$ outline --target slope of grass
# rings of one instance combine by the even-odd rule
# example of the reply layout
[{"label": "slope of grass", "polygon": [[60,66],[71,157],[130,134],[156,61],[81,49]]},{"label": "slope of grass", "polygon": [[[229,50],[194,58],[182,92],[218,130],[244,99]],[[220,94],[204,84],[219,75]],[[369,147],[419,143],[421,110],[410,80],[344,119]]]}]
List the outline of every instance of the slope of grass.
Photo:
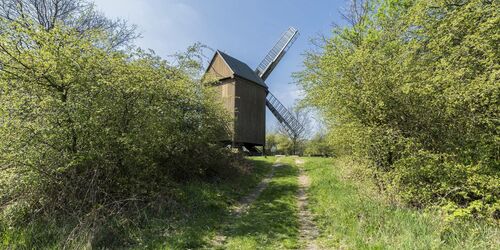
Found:
[{"label": "slope of grass", "polygon": [[500,234],[498,225],[491,225],[481,222],[445,222],[438,212],[432,211],[420,211],[391,204],[384,195],[379,193],[367,175],[354,163],[346,159],[333,159],[307,158],[305,166],[306,170],[311,179],[311,187],[309,191],[310,206],[321,234],[318,240],[320,246],[326,249],[464,249],[497,249],[500,245]]},{"label": "slope of grass", "polygon": [[[250,159],[254,166],[254,170],[251,174],[213,185],[200,185],[200,183],[196,183],[190,186],[189,191],[186,195],[186,207],[193,209],[190,213],[185,215],[183,219],[178,221],[178,228],[175,233],[169,235],[168,240],[162,244],[168,249],[173,248],[177,249],[196,248],[205,247],[209,246],[213,238],[231,218],[230,213],[230,207],[245,195],[252,191],[271,170],[271,166],[275,160],[274,157],[252,157]],[[202,194],[211,194],[210,198]]]},{"label": "slope of grass", "polygon": [[187,249],[200,248],[208,246],[213,237],[229,218],[230,207],[238,200],[252,190],[271,169],[274,158],[253,157],[249,159],[254,166],[249,173],[222,180],[206,181],[193,181],[183,184],[177,184],[172,187],[172,197],[166,197],[169,201],[159,202],[165,205],[152,209],[141,207],[137,208],[139,216],[132,218],[116,217],[104,218],[100,221],[106,226],[99,226],[97,232],[90,228],[87,235],[94,235],[86,238],[85,232],[80,230],[78,235],[70,235],[77,225],[77,221],[66,218],[60,221],[41,221],[32,223],[28,226],[10,227],[0,222],[0,249],[60,249],[65,245],[71,248],[90,248],[163,249]]},{"label": "slope of grass", "polygon": [[296,197],[298,186],[297,176],[298,172],[292,158],[281,158],[282,166],[276,167],[274,177],[267,187],[250,207],[248,211],[240,217],[233,218],[229,223],[223,232],[227,238],[224,249],[295,249],[299,247],[298,237],[299,233],[297,198]]},{"label": "slope of grass", "polygon": [[162,247],[168,249],[173,249],[200,248],[209,245],[214,236],[221,228],[225,221],[230,219],[229,214],[230,208],[235,202],[255,188],[264,176],[268,174],[275,158],[253,157],[250,159],[254,166],[253,171],[247,175],[240,176],[236,178],[222,181],[217,183],[195,182],[182,187],[182,202],[183,206],[174,223],[170,223],[162,221],[153,225],[153,229],[165,228],[165,225],[169,225],[170,230],[165,233],[166,237],[160,237],[155,240],[156,244],[154,248]]}]

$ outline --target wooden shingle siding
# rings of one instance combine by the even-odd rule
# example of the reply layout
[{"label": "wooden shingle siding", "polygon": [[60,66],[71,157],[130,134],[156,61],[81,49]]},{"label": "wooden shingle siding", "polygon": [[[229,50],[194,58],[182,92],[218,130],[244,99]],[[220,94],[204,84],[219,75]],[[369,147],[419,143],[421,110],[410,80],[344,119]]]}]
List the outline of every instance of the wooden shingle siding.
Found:
[{"label": "wooden shingle siding", "polygon": [[[232,128],[232,133],[234,133],[234,125],[235,103],[235,80],[233,79],[227,79],[222,81],[214,87],[218,88],[217,89],[224,107],[227,110],[231,120],[231,124],[229,124],[229,127]],[[220,141],[232,141],[232,135],[228,135],[220,139]]]},{"label": "wooden shingle siding", "polygon": [[236,120],[235,131],[236,131],[234,140],[238,143],[248,143],[260,145],[265,145],[265,112],[266,90],[261,86],[242,78],[236,77],[236,93],[235,106]]}]

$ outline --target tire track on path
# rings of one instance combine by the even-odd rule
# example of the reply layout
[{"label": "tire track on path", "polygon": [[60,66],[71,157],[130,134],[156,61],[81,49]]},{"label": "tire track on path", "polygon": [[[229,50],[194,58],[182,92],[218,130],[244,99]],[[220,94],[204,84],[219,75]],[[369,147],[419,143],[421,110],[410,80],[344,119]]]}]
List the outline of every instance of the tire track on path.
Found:
[{"label": "tire track on path", "polygon": [[232,212],[231,213],[232,215],[238,217],[240,216],[247,211],[251,205],[267,187],[271,181],[274,175],[276,168],[281,166],[283,165],[279,163],[280,159],[278,158],[275,163],[275,164],[272,165],[272,168],[270,172],[259,184],[251,193],[241,199],[234,208]]},{"label": "tire track on path", "polygon": [[[252,204],[268,186],[272,179],[274,175],[276,168],[282,166],[280,163],[281,158],[278,158],[272,166],[270,173],[268,173],[255,189],[252,192],[245,196],[235,205],[230,213],[233,218],[237,218],[246,213]],[[214,238],[212,244],[216,247],[222,247],[226,241],[227,237],[219,232]]]},{"label": "tire track on path", "polygon": [[305,249],[310,250],[316,250],[320,249],[317,245],[315,241],[319,234],[319,232],[317,228],[313,222],[313,216],[307,208],[309,203],[308,204],[308,199],[307,190],[310,186],[310,182],[309,178],[305,173],[303,166],[304,162],[302,159],[296,159],[295,162],[298,165],[300,173],[299,178],[298,203],[299,209],[300,237],[301,241],[306,245]]}]

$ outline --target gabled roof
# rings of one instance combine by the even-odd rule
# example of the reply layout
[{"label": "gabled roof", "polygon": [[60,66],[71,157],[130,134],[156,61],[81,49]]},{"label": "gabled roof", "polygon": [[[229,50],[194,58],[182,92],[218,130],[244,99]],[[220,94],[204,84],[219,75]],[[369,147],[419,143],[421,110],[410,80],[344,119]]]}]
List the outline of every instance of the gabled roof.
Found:
[{"label": "gabled roof", "polygon": [[217,52],[223,59],[227,64],[233,72],[234,74],[235,75],[253,82],[265,88],[268,88],[264,81],[246,64],[245,63],[218,50],[217,51]]}]

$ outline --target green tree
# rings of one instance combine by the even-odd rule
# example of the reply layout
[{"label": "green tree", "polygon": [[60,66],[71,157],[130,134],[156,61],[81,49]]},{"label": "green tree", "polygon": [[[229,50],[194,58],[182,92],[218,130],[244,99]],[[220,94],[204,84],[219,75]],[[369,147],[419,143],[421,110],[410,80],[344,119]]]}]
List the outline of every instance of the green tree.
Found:
[{"label": "green tree", "polygon": [[381,0],[358,2],[347,15],[349,26],[335,28],[331,37],[324,39],[319,52],[310,52],[305,61],[305,70],[296,75],[306,94],[306,102],[319,109],[327,122],[330,140],[336,152],[351,153],[370,160],[373,167],[381,173],[379,181],[384,188],[398,192],[406,203],[419,207],[434,204],[441,205],[454,216],[488,215],[498,219],[500,215],[500,177],[498,148],[500,148],[498,117],[499,113],[499,63],[500,57],[498,47],[500,22],[498,1],[438,1]]},{"label": "green tree", "polygon": [[310,140],[307,141],[305,147],[304,154],[312,156],[331,156],[333,153],[333,151],[329,144],[325,135],[321,133],[317,133],[317,134],[313,136]]},{"label": "green tree", "polygon": [[271,133],[266,134],[266,151],[273,155],[290,155],[294,154],[294,145],[292,141],[289,137],[282,134],[280,133],[275,132]]},{"label": "green tree", "polygon": [[282,148],[289,144],[289,149],[288,147],[285,154],[296,155],[302,155],[304,151],[304,146],[307,139],[310,135],[311,125],[311,119],[310,110],[304,107],[298,105],[288,108],[292,116],[305,128],[300,131],[295,131],[295,133],[290,133],[284,125],[279,122],[276,123],[276,131],[280,136],[278,137],[282,143],[281,142]]},{"label": "green tree", "polygon": [[0,207],[2,221],[13,221],[30,217],[33,213],[70,215],[83,220],[92,217],[80,217],[86,214],[102,215],[106,216],[127,206],[129,200],[144,202],[155,200],[163,193],[168,192],[171,181],[202,177],[207,173],[213,173],[230,165],[226,153],[217,143],[220,133],[225,133],[226,116],[218,102],[214,98],[212,91],[190,77],[191,68],[175,67],[153,54],[139,50],[127,51],[115,51],[105,30],[89,30],[83,34],[73,27],[58,24],[49,30],[28,20],[17,22],[0,19],[0,113]]}]

